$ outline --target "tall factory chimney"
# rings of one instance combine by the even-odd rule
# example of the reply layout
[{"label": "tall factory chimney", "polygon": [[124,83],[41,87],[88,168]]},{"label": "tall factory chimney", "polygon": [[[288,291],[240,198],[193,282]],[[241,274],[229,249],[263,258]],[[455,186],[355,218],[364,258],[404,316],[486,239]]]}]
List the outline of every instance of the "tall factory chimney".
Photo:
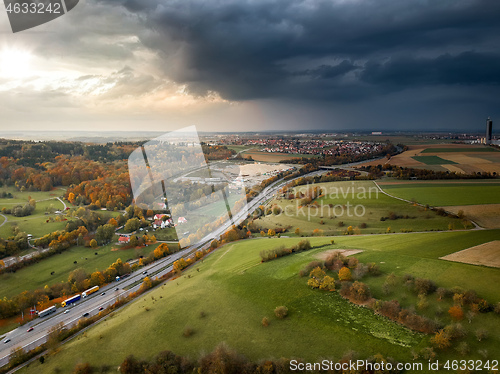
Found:
[{"label": "tall factory chimney", "polygon": [[489,116],[486,122],[486,136],[485,140],[486,144],[491,144],[492,138],[492,121]]}]

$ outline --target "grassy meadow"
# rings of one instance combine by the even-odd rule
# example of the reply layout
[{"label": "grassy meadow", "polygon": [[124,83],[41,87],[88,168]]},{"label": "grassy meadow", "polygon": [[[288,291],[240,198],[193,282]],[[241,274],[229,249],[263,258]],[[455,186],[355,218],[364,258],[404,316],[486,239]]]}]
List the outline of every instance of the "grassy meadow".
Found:
[{"label": "grassy meadow", "polygon": [[496,204],[500,203],[500,183],[457,183],[453,182],[449,183],[444,182],[442,183],[410,183],[387,185],[381,184],[381,187],[388,193],[394,196],[434,206],[476,205],[479,204]]},{"label": "grassy meadow", "polygon": [[[360,233],[366,234],[391,232],[441,230],[448,230],[450,223],[456,229],[464,229],[461,221],[457,219],[439,216],[433,212],[388,196],[380,192],[372,181],[346,181],[314,184],[324,190],[324,196],[314,200],[320,205],[316,209],[314,205],[299,208],[300,199],[289,200],[284,198],[271,201],[267,206],[279,205],[283,212],[279,215],[269,215],[258,219],[254,221],[257,226],[263,229],[285,227],[292,227],[285,235],[294,235],[295,229],[299,228],[302,234],[311,234],[313,230],[318,229],[323,230],[325,235],[342,235],[348,227],[358,228]],[[389,219],[392,213],[405,218]],[[299,186],[294,191],[303,191],[307,186]],[[363,224],[366,224],[366,228],[362,228]],[[334,207],[329,207],[330,203]],[[347,208],[349,203],[350,209]]]},{"label": "grassy meadow", "polygon": [[[148,255],[156,246],[150,246],[142,248],[137,248],[113,250],[113,248],[119,248],[118,244],[110,244],[95,249],[79,246],[73,247],[59,254],[54,255],[34,264],[28,266],[19,270],[14,273],[5,273],[0,275],[0,298],[14,296],[26,290],[32,290],[56,283],[62,281],[67,281],[70,272],[78,268],[83,268],[89,273],[98,270],[104,270],[119,258],[124,261],[137,258],[142,255]],[[53,270],[55,275],[50,275]],[[77,261],[76,265],[73,261]]]},{"label": "grassy meadow", "polygon": [[414,156],[413,159],[420,162],[424,163],[426,165],[433,165],[452,164],[457,164],[457,163],[450,160],[447,160],[437,156]]},{"label": "grassy meadow", "polygon": [[13,196],[13,198],[0,198],[0,209],[5,206],[10,207],[13,205],[21,205],[29,201],[30,198],[38,201],[50,199],[54,199],[57,197],[62,197],[66,189],[61,188],[57,188],[51,191],[19,191],[14,187],[5,187],[0,187],[0,192],[10,192]]},{"label": "grassy meadow", "polygon": [[[382,276],[363,278],[375,296],[386,299],[396,296],[403,298],[403,304],[412,305],[414,297],[402,287],[396,286],[392,295],[383,295],[379,290],[387,275],[394,272],[398,278],[407,273],[432,279],[441,287],[460,286],[473,289],[491,302],[500,301],[500,295],[496,285],[500,280],[500,270],[447,262],[437,257],[500,237],[500,230],[482,231],[404,234],[404,241],[400,234],[334,237],[335,244],[331,245],[329,237],[310,238],[311,244],[319,248],[260,264],[259,251],[283,245],[289,246],[298,242],[299,238],[267,238],[246,240],[225,245],[185,272],[180,278],[169,281],[126,307],[63,346],[57,354],[47,357],[43,366],[36,361],[19,372],[24,373],[38,373],[70,372],[76,363],[87,362],[93,365],[111,365],[111,373],[130,352],[140,358],[149,359],[162,350],[167,350],[196,359],[222,342],[253,360],[286,357],[298,357],[307,360],[322,358],[339,359],[346,351],[355,350],[362,358],[378,353],[408,362],[412,353],[429,345],[429,336],[417,333],[376,314],[366,308],[356,306],[341,298],[338,294],[314,290],[307,286],[307,278],[298,277],[298,272],[321,252],[335,248],[363,249],[356,257],[363,262],[376,262],[382,270]],[[490,337],[481,343],[474,341],[473,332],[466,337],[472,352],[466,357],[478,359],[477,349],[485,348],[492,359],[500,354],[500,316],[489,313],[477,317],[472,324],[463,323],[468,330],[481,325],[490,329]],[[434,294],[428,297],[429,305],[421,314],[434,315],[439,308],[449,308],[449,301],[437,302]],[[281,304],[289,308],[289,316],[283,320],[277,319],[272,311]],[[458,359],[462,357],[453,349],[439,353],[440,357]],[[187,326],[195,332],[190,338],[182,335]],[[264,316],[270,320],[269,327],[263,327],[260,322]],[[446,310],[441,321],[449,323]]]},{"label": "grassy meadow", "polygon": [[[29,197],[37,201],[36,207],[31,215],[23,217],[18,217],[8,214],[4,214],[8,221],[0,227],[0,237],[5,238],[13,235],[13,227],[18,226],[20,230],[37,237],[42,236],[50,232],[62,229],[67,224],[64,222],[46,222],[49,217],[45,213],[47,209],[54,210],[62,210],[65,206],[55,197],[60,196],[64,193],[64,189],[58,189],[51,191],[44,192],[30,191],[21,192],[12,187],[2,187],[0,192],[11,192],[14,198],[0,198],[0,210],[4,208],[10,209],[18,205],[23,205],[29,202]],[[0,216],[0,224],[4,222],[4,218]]]}]

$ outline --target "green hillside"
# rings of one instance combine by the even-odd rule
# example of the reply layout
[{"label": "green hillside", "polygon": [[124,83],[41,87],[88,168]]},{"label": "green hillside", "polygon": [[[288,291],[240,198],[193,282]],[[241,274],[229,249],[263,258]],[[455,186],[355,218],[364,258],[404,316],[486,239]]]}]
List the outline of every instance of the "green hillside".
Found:
[{"label": "green hillside", "polygon": [[[410,271],[414,276],[428,277],[445,287],[461,286],[477,290],[478,294],[492,302],[500,300],[497,285],[500,281],[500,270],[443,261],[439,257],[467,247],[500,238],[500,231],[484,231],[406,234],[392,234],[388,235],[335,237],[335,245],[330,244],[331,237],[310,238],[312,245],[323,247],[260,264],[259,251],[281,245],[290,246],[300,238],[251,239],[224,246],[190,269],[179,278],[170,281],[144,296],[62,347],[59,353],[48,357],[42,366],[37,361],[20,373],[69,373],[77,362],[88,362],[94,365],[118,365],[129,353],[141,358],[149,359],[162,350],[167,350],[196,359],[222,342],[254,360],[285,357],[299,357],[309,360],[327,357],[339,359],[346,351],[355,350],[362,358],[378,353],[405,361],[411,360],[411,350],[418,350],[428,345],[428,337],[414,332],[374,313],[369,309],[356,306],[341,298],[338,294],[311,289],[306,285],[307,279],[297,276],[299,270],[320,252],[335,248],[357,248],[365,251],[355,256],[365,263],[374,261],[379,264],[384,276],[362,279],[376,291],[387,274],[394,272],[398,277]],[[489,339],[484,343],[491,357],[500,354],[500,317],[489,313],[485,318],[491,331]],[[281,304],[289,308],[289,317],[279,321],[272,311]],[[471,333],[471,357],[476,357],[477,343]],[[195,332],[190,338],[182,335],[187,326]],[[269,317],[270,325],[263,328],[261,321],[263,317]],[[452,350],[446,355],[457,358],[456,351]]]}]

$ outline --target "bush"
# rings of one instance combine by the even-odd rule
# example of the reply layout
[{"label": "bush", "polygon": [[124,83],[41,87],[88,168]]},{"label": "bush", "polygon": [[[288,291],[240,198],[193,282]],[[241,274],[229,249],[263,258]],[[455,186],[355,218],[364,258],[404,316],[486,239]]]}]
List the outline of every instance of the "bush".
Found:
[{"label": "bush", "polygon": [[446,326],[444,329],[451,339],[460,339],[466,336],[467,332],[464,328],[460,323],[457,323]]},{"label": "bush", "polygon": [[374,263],[370,263],[369,265],[368,263],[368,273],[374,276],[377,276],[381,274],[381,273],[380,269],[378,265]]},{"label": "bush", "polygon": [[301,240],[298,244],[289,248],[282,246],[269,250],[264,250],[260,252],[261,262],[265,262],[295,253],[305,251],[311,249],[312,247],[309,240]]},{"label": "bush", "polygon": [[478,341],[482,341],[483,339],[487,339],[489,335],[489,334],[488,330],[484,329],[478,329],[475,334]]},{"label": "bush", "polygon": [[193,335],[194,333],[194,329],[188,326],[189,327],[185,327],[183,331],[183,336],[185,337],[189,337]]},{"label": "bush", "polygon": [[434,337],[431,338],[431,343],[437,347],[438,348],[443,349],[447,348],[452,345],[451,344],[450,339],[451,341],[449,334],[444,330],[440,330],[440,331],[436,333]]},{"label": "bush", "polygon": [[274,311],[275,314],[277,318],[282,319],[284,319],[288,314],[288,308],[285,306],[278,306]]},{"label": "bush", "polygon": [[452,319],[458,321],[458,320],[462,320],[464,317],[464,313],[462,309],[459,305],[454,305],[456,306],[452,306],[448,311],[449,314]]},{"label": "bush", "polygon": [[382,302],[382,303],[378,311],[381,314],[393,320],[396,320],[399,316],[401,310],[401,306],[397,300],[392,300],[390,301]]},{"label": "bush", "polygon": [[414,283],[415,289],[418,295],[419,294],[427,295],[436,291],[437,288],[434,282],[428,279],[418,278],[416,278]]},{"label": "bush", "polygon": [[352,273],[352,276],[354,280],[358,280],[363,278],[368,272],[368,266],[364,264],[360,263],[356,266],[356,267]]},{"label": "bush", "polygon": [[438,300],[440,301],[450,296],[450,292],[445,288],[439,287],[441,288],[437,288],[436,292],[438,296]]},{"label": "bush", "polygon": [[347,260],[345,256],[343,256],[341,251],[336,251],[328,255],[328,256],[325,261],[325,266],[330,270],[334,270],[332,271],[339,270],[343,266],[347,264]]},{"label": "bush", "polygon": [[94,373],[94,371],[92,367],[87,363],[82,363],[84,364],[77,364],[73,371],[73,374],[90,374]]},{"label": "bush", "polygon": [[495,305],[494,310],[494,311],[496,314],[500,314],[500,302],[499,302]]},{"label": "bush", "polygon": [[352,283],[348,282],[342,282],[341,288],[340,288],[339,292],[341,296],[345,298],[349,298],[350,297],[351,287]]},{"label": "bush", "polygon": [[456,349],[458,353],[464,356],[468,354],[470,351],[469,345],[466,342],[462,341],[464,342],[460,342],[456,348]]},{"label": "bush", "polygon": [[371,296],[371,294],[368,286],[365,284],[361,282],[355,281],[351,287],[350,292],[351,299],[357,302],[364,302],[369,300]]},{"label": "bush", "polygon": [[346,267],[342,267],[339,272],[339,280],[344,281],[348,281],[352,278],[350,269]]},{"label": "bush", "polygon": [[261,322],[262,326],[266,327],[269,326],[269,319],[267,317],[263,317],[262,321]]}]

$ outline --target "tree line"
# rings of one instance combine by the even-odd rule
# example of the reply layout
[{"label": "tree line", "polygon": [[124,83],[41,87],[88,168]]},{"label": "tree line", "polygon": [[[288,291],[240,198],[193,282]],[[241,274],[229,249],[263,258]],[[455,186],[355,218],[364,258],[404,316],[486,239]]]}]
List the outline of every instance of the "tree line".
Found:
[{"label": "tree line", "polygon": [[[255,361],[250,360],[222,342],[211,352],[203,355],[197,360],[184,356],[178,355],[171,351],[162,351],[150,360],[141,359],[131,355],[127,356],[118,367],[118,371],[122,374],[140,374],[144,373],[153,374],[174,373],[183,374],[257,374],[272,373],[276,374],[309,373],[319,373],[325,371],[317,369],[297,370],[291,365],[291,359],[284,358]],[[71,374],[93,374],[116,371],[114,367],[107,365],[96,366],[89,363],[78,363],[74,368]],[[383,371],[388,374],[401,372],[396,370],[396,361],[391,358],[386,358],[380,354],[376,354],[365,359],[368,364],[382,363],[390,363],[394,369]],[[336,363],[341,364],[345,364],[344,368],[349,367],[349,362],[358,360],[362,358],[356,352],[348,351],[339,360],[332,360],[334,368]],[[350,368],[349,373],[354,374],[372,374],[380,371]],[[306,360],[294,359],[294,364],[305,364]],[[345,373],[346,371],[332,369],[329,373]]]},{"label": "tree line", "polygon": [[366,171],[371,179],[378,179],[386,174],[391,177],[402,180],[408,180],[414,178],[424,180],[431,180],[464,179],[491,179],[497,177],[497,173],[483,172],[459,173],[452,171],[437,171],[426,169],[418,169],[388,164],[380,165],[359,166],[359,170]]}]

